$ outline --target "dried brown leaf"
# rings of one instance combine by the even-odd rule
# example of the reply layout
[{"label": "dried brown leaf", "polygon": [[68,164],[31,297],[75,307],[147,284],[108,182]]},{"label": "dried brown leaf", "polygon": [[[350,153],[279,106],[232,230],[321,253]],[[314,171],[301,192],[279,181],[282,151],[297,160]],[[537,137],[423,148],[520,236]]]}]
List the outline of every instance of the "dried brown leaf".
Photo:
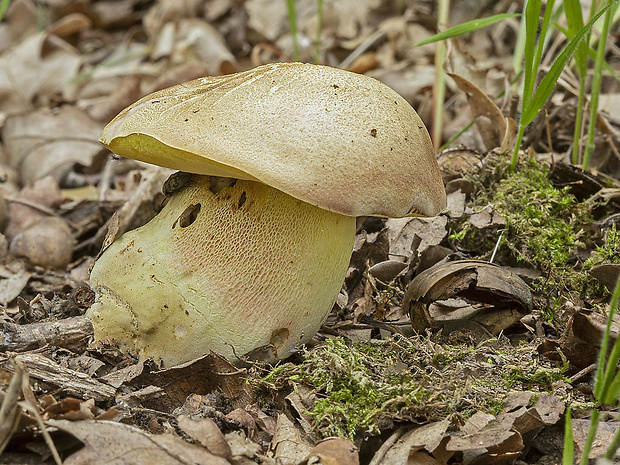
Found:
[{"label": "dried brown leaf", "polygon": [[177,420],[180,429],[193,439],[202,445],[212,454],[230,461],[232,458],[232,452],[222,433],[213,420],[209,418],[203,418],[199,420],[194,420],[184,415],[180,415]]},{"label": "dried brown leaf", "polygon": [[27,284],[31,276],[31,274],[23,270],[14,271],[1,265],[0,268],[0,304],[5,305],[15,299],[22,291]]},{"label": "dried brown leaf", "polygon": [[[446,225],[448,220],[446,216],[443,215],[431,218],[391,218],[386,221],[386,227],[388,231],[389,245],[389,255],[410,261],[412,254],[420,254],[427,248],[432,245],[437,245],[446,237],[447,233]],[[422,239],[416,249],[412,251],[412,245],[416,236]]]},{"label": "dried brown leaf", "polygon": [[198,359],[178,366],[163,370],[159,370],[151,363],[145,363],[145,370],[128,383],[132,386],[159,386],[166,394],[149,407],[168,412],[183,405],[189,394],[199,392],[210,392],[220,388],[225,397],[229,399],[234,408],[247,406],[254,402],[254,394],[252,388],[246,383],[247,375],[246,370],[237,368],[224,358],[214,353],[210,353]]},{"label": "dried brown leaf", "polygon": [[516,137],[516,123],[510,118],[506,118],[496,104],[483,92],[473,83],[461,76],[454,74],[449,74],[461,90],[467,94],[468,100],[473,112],[476,117],[484,117],[490,120],[490,125],[481,130],[482,136],[488,149],[500,146],[502,150],[508,150]]},{"label": "dried brown leaf", "polygon": [[82,61],[76,52],[55,36],[43,32],[26,38],[24,41],[6,51],[0,57],[0,103],[4,114],[9,115],[31,110],[35,102],[35,97],[49,98],[58,93],[62,93],[69,85],[71,79],[76,76]]},{"label": "dried brown leaf", "polygon": [[532,308],[532,297],[528,286],[511,271],[490,263],[476,260],[463,260],[454,262],[441,263],[430,268],[419,274],[407,287],[402,308],[409,312],[414,330],[423,331],[428,327],[439,328],[450,322],[461,322],[467,320],[472,320],[479,324],[492,334],[497,334],[518,320]]},{"label": "dried brown leaf", "polygon": [[24,184],[30,183],[50,175],[59,180],[77,164],[88,167],[94,163],[96,156],[105,153],[97,140],[103,125],[92,120],[80,109],[67,105],[55,110],[44,109],[7,118],[2,135],[13,166],[17,169]]},{"label": "dried brown leaf", "polygon": [[278,415],[276,429],[272,440],[270,444],[270,450],[274,452],[274,457],[278,464],[285,465],[296,465],[311,453],[313,446],[303,439],[304,434],[293,423],[286,415],[282,413]]},{"label": "dried brown leaf", "polygon": [[107,421],[87,420],[76,422],[72,422],[64,420],[48,420],[46,424],[66,432],[70,434],[85,444],[84,448],[73,454],[64,461],[64,465],[89,465],[95,463],[102,463],[120,465],[152,465],[158,463],[175,464],[184,465],[188,463],[199,465],[226,465],[231,463],[227,460],[213,455],[203,448],[186,442],[176,437],[169,435],[152,435],[133,426]]},{"label": "dried brown leaf", "polygon": [[312,450],[309,455],[302,463],[302,465],[359,465],[359,452],[357,447],[349,440],[341,438],[328,438],[318,443]]}]

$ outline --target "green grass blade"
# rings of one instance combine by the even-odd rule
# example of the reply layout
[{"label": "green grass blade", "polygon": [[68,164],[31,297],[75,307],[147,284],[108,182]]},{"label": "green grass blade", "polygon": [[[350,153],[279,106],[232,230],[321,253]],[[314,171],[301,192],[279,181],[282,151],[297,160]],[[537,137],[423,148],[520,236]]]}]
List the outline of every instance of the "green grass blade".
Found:
[{"label": "green grass blade", "polygon": [[[580,82],[573,137],[573,143],[572,164],[578,164],[581,145],[583,108],[585,100],[585,85],[587,78],[588,52],[589,47],[587,37],[578,44],[574,56],[576,65],[576,69]],[[564,0],[565,13],[567,22],[568,30],[563,33],[570,39],[574,38],[577,34],[584,26],[583,14],[579,0]]]},{"label": "green grass blade", "polygon": [[548,0],[545,7],[545,11],[542,24],[540,29],[534,62],[536,68],[541,63],[542,55],[544,49],[546,44],[547,34],[555,0]]},{"label": "green grass blade", "polygon": [[[569,39],[573,39],[584,26],[583,14],[579,0],[564,0],[564,4],[568,29],[566,34]],[[588,42],[585,40],[580,42],[575,52],[574,56],[576,64],[576,68],[579,75],[580,79],[585,79],[587,74],[588,48]]]},{"label": "green grass blade", "polygon": [[297,24],[296,11],[295,0],[286,0],[288,13],[290,32],[292,37],[293,45],[293,51],[294,55],[293,57],[295,61],[300,61],[300,55],[298,39],[297,34]]},{"label": "green grass blade", "polygon": [[2,21],[7,10],[11,0],[2,0],[0,3],[0,21]]},{"label": "green grass blade", "polygon": [[[564,68],[573,54],[580,42],[591,29],[595,22],[609,9],[609,5],[598,13],[579,31],[575,37],[568,42],[549,70],[542,79],[540,84],[533,96],[530,100],[524,101],[525,105],[522,115],[522,124],[527,125],[531,122],[549,97]],[[612,4],[617,4],[620,0],[613,0]]]},{"label": "green grass blade", "polygon": [[[595,380],[594,392],[595,398],[603,403],[608,389],[612,382],[613,374],[617,365],[618,358],[611,358],[606,363],[607,357],[607,351],[611,330],[611,326],[614,314],[618,307],[620,300],[620,277],[619,277],[614,290],[611,301],[606,330],[601,343],[601,347],[599,355]],[[620,349],[620,339],[618,339],[612,351],[612,357],[616,349]]]},{"label": "green grass blade", "polygon": [[589,456],[596,436],[596,431],[597,431],[600,418],[600,412],[597,410],[593,410],[591,417],[588,433],[583,449],[582,455],[579,464],[582,465],[587,465]]},{"label": "green grass blade", "polygon": [[487,27],[500,21],[509,18],[521,16],[520,14],[513,14],[503,13],[462,23],[432,36],[429,38],[414,44],[414,46],[419,46],[428,44],[455,37]]},{"label": "green grass blade", "polygon": [[574,465],[574,447],[572,425],[570,408],[567,408],[565,418],[564,438],[563,451],[563,456],[562,465]]},{"label": "green grass blade", "polygon": [[608,0],[605,10],[605,18],[602,31],[599,40],[593,75],[590,100],[590,117],[588,126],[588,130],[582,166],[585,171],[588,167],[590,157],[594,149],[594,140],[596,128],[596,121],[598,110],[598,106],[602,76],[602,70],[606,48],[606,44],[612,18],[615,12],[615,8],[611,0]]},{"label": "green grass blade", "polygon": [[533,91],[537,66],[538,65],[534,60],[536,46],[536,42],[538,35],[538,26],[541,9],[541,0],[529,0],[526,5],[525,14],[526,34],[524,56],[524,82],[522,100],[524,104],[529,101]]},{"label": "green grass blade", "polygon": [[604,457],[610,460],[610,461],[614,459],[616,453],[620,447],[620,428],[619,428],[614,435],[606,453]]},{"label": "green grass blade", "polygon": [[321,38],[323,22],[323,0],[318,0],[317,5],[317,22],[316,39],[315,46],[314,63],[319,65],[320,61],[320,52]]},{"label": "green grass blade", "polygon": [[[612,405],[617,404],[620,397],[620,370],[615,375],[613,380],[608,388],[605,403]],[[610,356],[610,361],[607,363],[611,363],[612,358]],[[616,344],[614,347],[615,350],[615,346],[620,346],[620,344]]]}]

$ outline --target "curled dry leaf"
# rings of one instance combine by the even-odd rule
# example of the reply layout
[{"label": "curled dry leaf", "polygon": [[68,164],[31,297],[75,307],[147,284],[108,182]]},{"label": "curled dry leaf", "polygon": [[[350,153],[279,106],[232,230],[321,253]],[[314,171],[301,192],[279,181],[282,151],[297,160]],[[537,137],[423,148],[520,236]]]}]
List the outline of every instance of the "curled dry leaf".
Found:
[{"label": "curled dry leaf", "polygon": [[602,264],[592,268],[589,273],[592,276],[599,281],[611,292],[613,291],[616,284],[620,275],[620,264]]},{"label": "curled dry leaf", "polygon": [[226,465],[231,463],[227,460],[213,455],[205,449],[199,446],[190,444],[178,438],[168,434],[152,435],[133,426],[107,421],[86,420],[77,422],[72,422],[64,420],[48,420],[46,424],[71,434],[86,446],[63,461],[64,465],[89,465],[95,463],[112,463],[120,465],[151,465],[159,463],[173,465],[191,463],[197,465]]},{"label": "curled dry leaf", "polygon": [[[392,437],[393,441],[386,441],[384,445],[389,445],[389,447],[381,447],[377,452],[370,463],[370,465],[379,465],[383,463],[396,464],[410,464],[410,454],[414,451],[422,449],[430,453],[435,452],[445,440],[448,428],[452,425],[452,417],[447,417],[442,420],[429,423],[428,424],[405,431],[405,429],[397,430]],[[420,456],[415,464],[433,464],[440,463],[428,456]],[[428,458],[427,462],[421,461]]]},{"label": "curled dry leaf", "polygon": [[304,439],[301,430],[284,414],[282,413],[277,416],[277,423],[274,435],[269,448],[273,451],[276,462],[282,465],[295,465],[301,461],[311,453],[312,446]]},{"label": "curled dry leaf", "polygon": [[214,353],[210,353],[200,358],[181,365],[158,371],[152,362],[145,363],[145,369],[128,383],[133,386],[157,386],[162,388],[166,395],[158,400],[158,405],[151,407],[164,411],[171,411],[183,405],[189,394],[199,391],[208,392],[220,389],[224,395],[231,403],[234,408],[243,407],[254,402],[254,394],[250,385],[246,383],[247,371],[242,369],[238,369],[224,358]]},{"label": "curled dry leaf", "polygon": [[516,124],[513,119],[505,117],[497,105],[481,90],[476,85],[464,78],[455,74],[449,74],[461,90],[467,94],[468,100],[474,114],[478,117],[485,117],[490,123],[479,129],[488,149],[500,146],[503,154],[511,147],[516,135]]},{"label": "curled dry leaf", "polygon": [[[28,282],[31,276],[31,274],[22,269],[14,270],[0,265],[0,304],[5,305],[17,297],[22,291]],[[7,343],[7,341],[3,341],[3,345]]]},{"label": "curled dry leaf", "polygon": [[532,296],[526,284],[515,274],[499,266],[478,260],[465,260],[453,262],[441,263],[426,270],[414,278],[406,290],[402,309],[409,312],[414,330],[421,332],[428,328],[433,329],[445,328],[449,331],[463,327],[467,321],[473,322],[475,327],[480,326],[491,334],[496,335],[517,321],[525,314],[529,312],[532,306]]},{"label": "curled dry leaf", "polygon": [[[178,62],[192,61],[195,60],[207,67],[208,74],[214,75],[221,74],[225,71],[227,66],[236,62],[234,55],[230,52],[222,35],[212,26],[206,22],[199,19],[191,18],[180,20],[176,28],[177,33],[172,53],[175,54]],[[182,61],[181,57],[185,57]]]},{"label": "curled dry leaf", "polygon": [[37,96],[48,96],[60,93],[69,85],[69,81],[76,76],[82,61],[78,54],[62,40],[55,36],[45,33],[40,33],[27,38],[22,42],[8,50],[0,56],[0,99],[2,103],[2,113],[9,115],[31,110],[32,104]]},{"label": "curled dry leaf", "polygon": [[[559,342],[553,341],[546,341],[541,348],[550,358],[557,359],[556,349],[558,344],[563,353],[572,364],[579,368],[584,368],[597,361],[600,347],[600,343],[606,330],[607,322],[606,316],[587,309],[582,309],[571,317],[567,324],[565,329],[560,338]],[[610,346],[612,346],[620,333],[620,318],[616,317],[612,323],[610,337]]]},{"label": "curled dry leaf", "polygon": [[233,458],[231,449],[220,430],[213,420],[209,418],[203,418],[199,420],[194,420],[182,414],[178,419],[179,428],[189,436],[207,449],[212,454],[230,461]]},{"label": "curled dry leaf", "polygon": [[327,438],[316,445],[312,450],[310,454],[301,464],[304,465],[359,465],[359,452],[357,447],[349,440],[342,438]]},{"label": "curled dry leaf", "polygon": [[[409,262],[412,258],[412,254],[418,255],[431,246],[440,244],[447,234],[446,228],[448,220],[446,216],[443,215],[430,218],[407,217],[405,218],[389,218],[386,222],[387,233],[389,241],[389,255]],[[415,239],[417,237],[421,240],[414,251],[412,246],[417,243]]]},{"label": "curled dry leaf", "polygon": [[91,166],[99,154],[106,153],[97,141],[103,125],[94,121],[83,111],[73,106],[66,105],[56,110],[44,109],[8,117],[2,132],[2,136],[13,167],[17,169],[24,184],[31,183],[50,174],[59,180],[75,165]]}]

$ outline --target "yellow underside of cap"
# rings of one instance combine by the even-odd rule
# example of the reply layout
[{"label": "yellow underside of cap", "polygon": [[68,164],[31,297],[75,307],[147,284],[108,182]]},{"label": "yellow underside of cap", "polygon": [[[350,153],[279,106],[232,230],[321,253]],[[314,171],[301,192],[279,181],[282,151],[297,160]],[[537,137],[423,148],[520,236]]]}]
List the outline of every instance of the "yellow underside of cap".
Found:
[{"label": "yellow underside of cap", "polygon": [[113,139],[109,144],[108,148],[116,154],[129,158],[177,170],[198,174],[257,181],[257,179],[243,171],[196,154],[168,146],[154,138],[143,134],[130,134],[130,135]]}]

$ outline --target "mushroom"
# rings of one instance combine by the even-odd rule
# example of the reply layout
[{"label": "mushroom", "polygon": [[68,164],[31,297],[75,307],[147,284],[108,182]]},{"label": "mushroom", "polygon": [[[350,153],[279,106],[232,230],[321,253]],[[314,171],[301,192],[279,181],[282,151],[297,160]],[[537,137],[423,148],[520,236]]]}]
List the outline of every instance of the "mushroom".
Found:
[{"label": "mushroom", "polygon": [[325,66],[297,63],[278,63],[227,76],[202,78],[150,94],[121,112],[102,132],[101,143],[119,155],[194,174],[178,176],[179,186],[166,188],[170,199],[159,214],[146,225],[126,233],[105,250],[92,269],[90,280],[97,299],[88,312],[97,338],[113,337],[124,349],[167,366],[184,363],[213,350],[230,359],[242,358],[272,360],[288,357],[293,349],[313,338],[333,306],[348,267],[358,216],[434,216],[445,207],[445,192],[428,132],[416,112],[399,94],[373,78]]}]

